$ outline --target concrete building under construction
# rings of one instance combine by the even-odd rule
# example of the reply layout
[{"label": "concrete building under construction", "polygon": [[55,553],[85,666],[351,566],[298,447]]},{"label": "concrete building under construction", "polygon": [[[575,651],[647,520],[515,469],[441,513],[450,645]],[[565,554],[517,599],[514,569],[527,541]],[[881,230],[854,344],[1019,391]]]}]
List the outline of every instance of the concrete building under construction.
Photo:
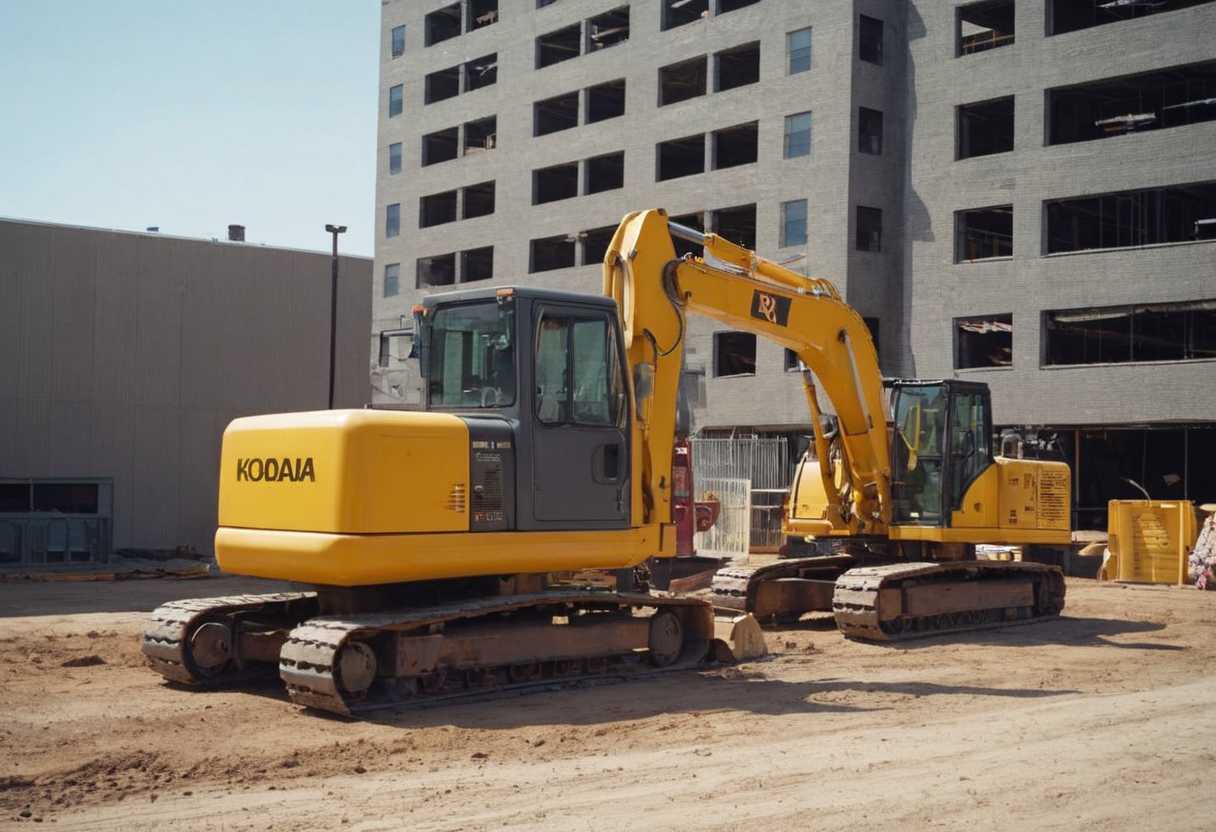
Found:
[{"label": "concrete building under construction", "polygon": [[[798,4],[779,0],[384,0],[382,11],[372,382],[377,402],[416,405],[419,381],[409,368],[410,309],[423,293],[476,281],[598,292],[600,256],[617,221],[627,211],[659,205],[688,225],[708,229],[836,283],[869,323],[888,375],[981,379],[991,386],[998,427],[1019,432],[1027,453],[1063,454],[1074,469],[1074,525],[1103,526],[1106,499],[1119,497],[1216,499],[1216,256],[1216,3],[1205,0],[982,0],[830,0]],[[808,420],[792,356],[765,342],[697,320],[686,343],[687,364],[706,378],[697,424],[704,430],[800,434]]]}]

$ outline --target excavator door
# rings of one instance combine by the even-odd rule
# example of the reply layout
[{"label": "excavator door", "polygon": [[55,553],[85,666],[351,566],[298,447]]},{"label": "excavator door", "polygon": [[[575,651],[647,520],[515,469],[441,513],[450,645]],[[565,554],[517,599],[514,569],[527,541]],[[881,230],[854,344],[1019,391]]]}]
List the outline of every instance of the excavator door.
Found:
[{"label": "excavator door", "polygon": [[990,392],[985,384],[953,380],[935,381],[896,381],[890,382],[893,420],[892,463],[893,520],[897,525],[948,526],[951,512],[959,507],[968,487],[993,463]]},{"label": "excavator door", "polygon": [[618,319],[614,309],[579,304],[542,301],[534,305],[534,359],[532,459],[533,513],[538,525],[560,524],[563,528],[625,528],[629,518],[629,463],[626,394]]}]

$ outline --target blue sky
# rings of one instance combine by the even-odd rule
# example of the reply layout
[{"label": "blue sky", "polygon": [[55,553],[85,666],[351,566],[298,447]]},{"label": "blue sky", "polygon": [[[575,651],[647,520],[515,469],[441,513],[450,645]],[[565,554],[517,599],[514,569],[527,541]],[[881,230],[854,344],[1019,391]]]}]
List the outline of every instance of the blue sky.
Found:
[{"label": "blue sky", "polygon": [[379,4],[371,0],[206,0],[38,0],[4,3],[0,47],[0,216],[136,230],[157,224],[164,234],[224,238],[228,223],[246,224],[249,242],[327,250],[326,222],[347,224],[342,250],[371,255],[373,239]]}]

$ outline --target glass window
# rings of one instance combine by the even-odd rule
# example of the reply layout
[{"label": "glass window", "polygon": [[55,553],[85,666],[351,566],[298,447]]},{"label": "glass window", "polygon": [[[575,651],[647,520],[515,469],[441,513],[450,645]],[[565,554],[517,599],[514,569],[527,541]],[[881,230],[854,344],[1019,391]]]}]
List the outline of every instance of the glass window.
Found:
[{"label": "glass window", "polygon": [[545,315],[541,321],[537,336],[537,357],[536,374],[538,419],[549,424],[567,423],[610,426],[618,423],[623,396],[623,382],[613,330],[606,318],[568,318]]},{"label": "glass window", "polygon": [[388,148],[389,164],[389,174],[399,174],[402,169],[402,143],[391,143]]},{"label": "glass window", "polygon": [[954,395],[952,404],[950,448],[951,458],[950,472],[952,508],[959,507],[967,487],[989,465],[991,457],[990,432],[987,428],[984,397],[979,393],[967,393],[959,392]]},{"label": "glass window", "polygon": [[812,31],[810,27],[787,33],[787,74],[791,75],[811,70],[811,37]]},{"label": "glass window", "polygon": [[864,107],[859,107],[859,152],[875,155],[881,155],[883,151],[883,125],[884,119],[883,112]]},{"label": "glass window", "polygon": [[895,412],[895,440],[892,490],[895,519],[915,522],[922,525],[935,525],[942,517],[941,494],[943,460],[941,448],[944,430],[946,402],[942,386],[922,386],[899,389]]},{"label": "glass window", "polygon": [[785,117],[784,158],[793,158],[811,155],[811,112],[805,112]]},{"label": "glass window", "polygon": [[499,306],[494,301],[439,308],[425,324],[429,331],[424,337],[425,353],[420,365],[426,368],[430,405],[436,407],[471,408],[504,406],[513,403],[515,396],[515,371],[513,337],[514,310],[510,305]]},{"label": "glass window", "polygon": [[385,223],[385,234],[386,238],[391,238],[399,235],[400,227],[400,204],[396,203],[386,206]]},{"label": "glass window", "polygon": [[383,297],[391,297],[396,296],[399,292],[399,275],[400,267],[399,263],[394,263],[390,264],[386,264],[384,268]]},{"label": "glass window", "polygon": [[881,209],[863,206],[857,206],[857,230],[856,247],[858,251],[882,252],[882,213]]},{"label": "glass window", "polygon": [[389,89],[389,118],[394,117],[401,114],[403,110],[403,85],[395,85]]},{"label": "glass window", "polygon": [[805,245],[807,241],[807,199],[783,202],[781,206],[781,238],[780,243],[782,247]]},{"label": "glass window", "polygon": [[405,48],[405,41],[406,25],[395,26],[391,31],[391,54],[393,58],[403,55]]},{"label": "glass window", "polygon": [[863,61],[879,65],[883,65],[883,53],[884,25],[882,20],[861,15],[859,30],[859,57]]}]

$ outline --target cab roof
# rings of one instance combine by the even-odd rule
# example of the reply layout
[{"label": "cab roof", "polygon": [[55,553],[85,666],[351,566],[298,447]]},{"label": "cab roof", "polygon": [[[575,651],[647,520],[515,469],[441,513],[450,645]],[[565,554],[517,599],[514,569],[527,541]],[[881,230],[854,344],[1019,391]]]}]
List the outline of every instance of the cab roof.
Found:
[{"label": "cab roof", "polygon": [[609,297],[589,293],[571,292],[520,286],[491,286],[468,289],[460,289],[439,292],[427,295],[422,299],[422,305],[429,309],[443,305],[493,299],[509,291],[517,299],[575,303],[612,309],[616,308],[615,300]]}]

